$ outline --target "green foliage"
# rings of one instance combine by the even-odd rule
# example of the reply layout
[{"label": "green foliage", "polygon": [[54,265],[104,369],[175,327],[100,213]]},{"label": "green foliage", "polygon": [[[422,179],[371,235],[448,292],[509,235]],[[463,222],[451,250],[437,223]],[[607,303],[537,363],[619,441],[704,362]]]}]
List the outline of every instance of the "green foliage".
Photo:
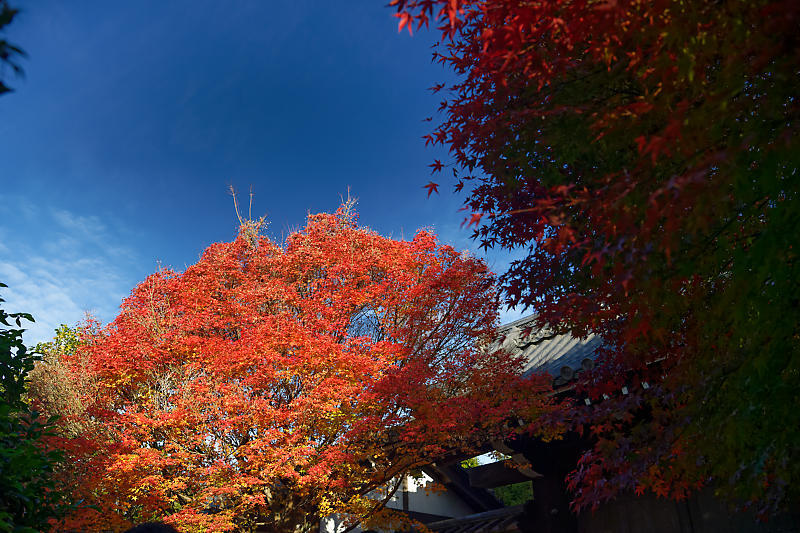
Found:
[{"label": "green foliage", "polygon": [[81,341],[81,335],[85,328],[81,327],[71,327],[64,324],[62,324],[56,329],[54,338],[51,341],[38,343],[35,348],[35,352],[44,354],[73,355]]},{"label": "green foliage", "polygon": [[461,461],[460,466],[465,469],[473,468],[479,466],[480,464],[476,456],[468,459]]},{"label": "green foliage", "polygon": [[[34,321],[28,313],[7,313],[0,308],[0,322],[4,327],[0,328],[0,488],[0,532],[35,532],[47,529],[49,519],[58,515],[60,498],[54,490],[51,475],[53,468],[59,457],[57,453],[43,448],[42,439],[47,433],[47,424],[42,421],[39,413],[30,410],[25,401],[25,390],[27,377],[37,358],[35,352],[30,352],[22,342],[22,320]],[[7,287],[1,283],[0,287]]]},{"label": "green foliage", "polygon": [[[28,352],[22,341],[22,330],[13,328],[14,323],[19,328],[23,320],[34,321],[30,314],[24,313],[17,313],[9,314],[0,308],[0,323],[7,327],[0,330],[0,390],[2,394],[4,403],[11,408],[19,408],[24,407],[23,397],[25,389],[25,376],[34,368],[35,355]],[[6,287],[6,285],[0,283],[0,287]],[[0,298],[0,302],[5,301]]]},{"label": "green foliage", "polygon": [[533,495],[532,487],[530,482],[523,482],[514,484],[497,487],[493,490],[494,494],[505,506],[509,507],[523,504],[532,499]]}]

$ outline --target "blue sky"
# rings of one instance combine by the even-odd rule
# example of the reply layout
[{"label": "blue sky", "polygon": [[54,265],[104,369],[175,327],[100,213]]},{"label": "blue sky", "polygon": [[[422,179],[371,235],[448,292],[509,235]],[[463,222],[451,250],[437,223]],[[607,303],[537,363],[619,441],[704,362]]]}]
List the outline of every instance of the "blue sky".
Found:
[{"label": "blue sky", "polygon": [[[21,4],[23,12],[7,30],[7,38],[27,51],[25,79],[7,79],[17,91],[0,99],[0,280],[9,285],[2,293],[7,311],[30,311],[38,320],[25,335],[28,344],[49,338],[58,323],[74,324],[88,311],[104,322],[112,320],[123,297],[160,264],[182,270],[211,243],[234,237],[237,223],[227,188],[233,184],[246,204],[249,186],[255,192],[253,216],[267,215],[270,235],[278,241],[303,224],[307,212],[333,211],[348,190],[359,199],[360,222],[387,236],[411,236],[419,227],[433,227],[443,241],[481,255],[462,225],[461,198],[449,192],[452,184],[443,183],[442,194],[426,199],[423,186],[430,178],[428,164],[447,155],[425,147],[422,139],[441,98],[426,89],[452,75],[430,61],[433,33],[397,34],[397,20],[381,0],[350,0],[346,3],[303,0],[126,2],[43,0]],[[496,271],[505,267],[508,255],[490,252],[486,260]]]}]

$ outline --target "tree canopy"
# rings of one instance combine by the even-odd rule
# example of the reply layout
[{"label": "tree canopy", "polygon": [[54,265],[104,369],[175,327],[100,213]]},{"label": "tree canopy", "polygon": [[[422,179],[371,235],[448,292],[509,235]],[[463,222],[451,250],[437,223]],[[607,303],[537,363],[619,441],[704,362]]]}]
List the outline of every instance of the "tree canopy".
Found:
[{"label": "tree canopy", "polygon": [[88,328],[77,344],[67,338],[60,356],[81,407],[65,409],[58,445],[70,455],[62,478],[75,500],[86,503],[62,524],[64,528],[122,530],[135,521],[162,519],[186,531],[250,531],[258,525],[274,531],[311,531],[322,517],[338,513],[351,523],[373,524],[393,519],[382,507],[403,474],[450,454],[473,451],[484,439],[508,436],[502,424],[513,413],[530,418],[535,410],[549,410],[544,400],[529,402],[525,396],[547,388],[544,382],[521,383],[519,362],[500,352],[485,351],[498,315],[495,281],[483,262],[438,243],[432,233],[421,231],[410,241],[390,240],[358,226],[349,207],[332,214],[309,215],[307,226],[279,246],[260,234],[258,223],[246,221],[234,242],[213,244],[182,273],[161,269],[141,283],[124,302],[119,316],[105,328]]},{"label": "tree canopy", "polygon": [[593,330],[609,342],[603,363],[583,381],[586,392],[594,401],[609,395],[608,401],[575,412],[580,427],[592,431],[598,444],[585,455],[571,478],[578,507],[594,505],[624,489],[676,496],[712,480],[721,492],[766,514],[799,499],[800,389],[798,230],[798,141],[799,3],[790,1],[560,0],[393,0],[402,30],[437,22],[442,36],[433,58],[453,69],[460,79],[443,93],[443,119],[425,142],[449,146],[452,161],[433,162],[434,173],[452,167],[457,191],[465,187],[475,236],[486,247],[499,246],[528,252],[500,277],[509,303],[535,308],[540,322],[581,335]]}]

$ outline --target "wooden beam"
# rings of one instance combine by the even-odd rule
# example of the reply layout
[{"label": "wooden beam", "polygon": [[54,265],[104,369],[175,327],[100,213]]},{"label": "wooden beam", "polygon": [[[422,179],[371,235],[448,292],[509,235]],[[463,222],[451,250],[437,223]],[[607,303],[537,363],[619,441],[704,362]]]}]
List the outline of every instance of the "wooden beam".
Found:
[{"label": "wooden beam", "polygon": [[493,488],[506,485],[528,481],[541,476],[528,468],[521,470],[514,466],[511,460],[505,460],[467,469],[470,485],[474,487],[483,488]]}]

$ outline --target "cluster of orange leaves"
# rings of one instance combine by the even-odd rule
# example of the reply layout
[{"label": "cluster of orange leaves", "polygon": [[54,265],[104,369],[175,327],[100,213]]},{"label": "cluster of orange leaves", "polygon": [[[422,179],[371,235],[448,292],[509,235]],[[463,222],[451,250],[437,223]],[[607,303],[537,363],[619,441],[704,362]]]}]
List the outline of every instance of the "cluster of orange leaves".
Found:
[{"label": "cluster of orange leaves", "polygon": [[179,526],[182,532],[248,530],[259,524],[280,532],[315,528],[320,518],[337,513],[353,521],[385,516],[374,495],[404,474],[444,456],[469,452],[487,438],[506,435],[503,423],[511,413],[546,408],[543,401],[528,401],[538,385],[521,387],[519,362],[502,353],[485,351],[497,318],[496,281],[483,262],[438,243],[432,233],[421,231],[410,241],[391,240],[359,226],[347,207],[335,213],[310,216],[306,227],[279,246],[260,234],[257,223],[246,222],[234,242],[213,244],[182,273],[162,269],[137,286],[112,324],[84,338],[77,352],[65,362],[75,370],[92,376],[82,391],[87,408],[80,422],[86,430],[57,439],[70,458],[62,477],[78,509],[56,528],[66,530],[121,530],[136,522],[158,518]]}]

